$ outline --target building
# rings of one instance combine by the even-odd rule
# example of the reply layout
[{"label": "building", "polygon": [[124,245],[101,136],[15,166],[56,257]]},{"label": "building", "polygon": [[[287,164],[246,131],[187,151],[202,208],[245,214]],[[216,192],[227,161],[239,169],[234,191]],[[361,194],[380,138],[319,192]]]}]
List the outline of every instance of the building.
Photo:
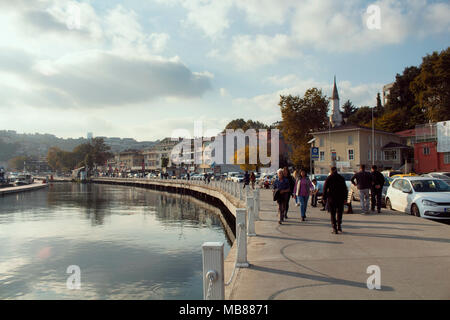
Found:
[{"label": "building", "polygon": [[388,101],[388,97],[392,88],[394,84],[395,83],[390,83],[384,86],[383,87],[383,105],[386,105]]},{"label": "building", "polygon": [[92,132],[88,132],[87,135],[87,140],[89,141],[93,139],[93,133]]},{"label": "building", "polygon": [[139,151],[135,150],[124,151],[119,153],[115,153],[114,158],[112,158],[107,161],[107,164],[111,170],[122,172],[141,171],[143,166],[144,158],[143,154]]},{"label": "building", "polygon": [[374,130],[372,135],[372,129],[365,127],[354,125],[344,125],[324,131],[311,133],[314,138],[313,147],[319,147],[319,159],[314,162],[314,169],[315,173],[328,173],[331,166],[336,166],[342,172],[353,172],[358,170],[360,165],[364,164],[368,167],[374,164],[381,168],[385,168],[400,169],[408,159],[408,150],[411,148],[403,144],[400,137],[395,134],[379,130]]},{"label": "building", "polygon": [[332,103],[332,108],[330,118],[330,123],[332,127],[334,127],[341,126],[343,123],[343,119],[342,114],[340,110],[339,96],[336,84],[336,77],[334,77],[334,85],[331,99]]},{"label": "building", "polygon": [[403,137],[410,137],[414,147],[414,168],[416,173],[443,172],[450,172],[450,146],[449,142],[450,138],[450,128],[445,131],[439,129],[438,127],[445,128],[445,126],[450,127],[450,120],[437,123],[432,123],[416,126],[416,128],[408,131],[408,132],[403,131],[398,133],[397,134]]}]

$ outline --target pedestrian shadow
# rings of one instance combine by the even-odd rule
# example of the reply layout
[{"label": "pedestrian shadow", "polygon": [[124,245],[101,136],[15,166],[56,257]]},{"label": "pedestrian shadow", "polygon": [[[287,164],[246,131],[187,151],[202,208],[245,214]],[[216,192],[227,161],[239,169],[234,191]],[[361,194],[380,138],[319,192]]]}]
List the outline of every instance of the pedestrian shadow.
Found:
[{"label": "pedestrian shadow", "polygon": [[[348,221],[344,220],[343,223],[343,228],[348,229],[380,229],[404,231],[424,231],[423,229],[405,228],[398,227],[380,226],[369,226],[351,225],[347,224]],[[311,223],[310,225],[318,226],[331,227],[331,223],[325,224],[327,223]]]},{"label": "pedestrian shadow", "polygon": [[362,223],[375,224],[385,224],[394,225],[392,224],[401,225],[412,225],[417,226],[430,227],[434,225],[417,223],[401,222],[384,221],[380,221],[360,220],[351,220],[345,219],[345,215],[343,218],[343,222],[345,223],[348,222],[353,223],[357,223],[364,224]]},{"label": "pedestrian shadow", "polygon": [[[298,272],[289,271],[260,266],[252,264],[250,269],[252,270],[286,276],[298,278],[315,281],[323,282],[323,285],[339,285],[358,288],[364,289],[368,289],[367,284],[362,282],[354,281],[332,277],[327,276],[315,275]],[[394,288],[387,286],[382,286],[379,291],[394,291]]]},{"label": "pedestrian shadow", "polygon": [[355,236],[368,237],[381,238],[392,239],[409,240],[426,241],[444,243],[450,243],[450,239],[442,238],[423,237],[417,236],[400,235],[382,234],[357,233],[347,232],[345,233],[348,235]]},{"label": "pedestrian shadow", "polygon": [[257,235],[258,238],[279,239],[277,240],[290,240],[308,242],[320,243],[329,244],[343,244],[343,242],[337,241],[316,240],[312,239],[298,238],[292,238],[275,236],[267,235]]}]

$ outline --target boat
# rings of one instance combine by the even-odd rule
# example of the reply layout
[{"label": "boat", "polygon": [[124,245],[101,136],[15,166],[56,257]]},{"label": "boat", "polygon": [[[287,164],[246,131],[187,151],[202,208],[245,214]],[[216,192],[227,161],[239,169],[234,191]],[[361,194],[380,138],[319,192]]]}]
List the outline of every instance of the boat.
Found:
[{"label": "boat", "polygon": [[30,173],[23,172],[25,173],[19,173],[16,178],[14,182],[14,186],[27,185],[31,184],[35,181]]}]

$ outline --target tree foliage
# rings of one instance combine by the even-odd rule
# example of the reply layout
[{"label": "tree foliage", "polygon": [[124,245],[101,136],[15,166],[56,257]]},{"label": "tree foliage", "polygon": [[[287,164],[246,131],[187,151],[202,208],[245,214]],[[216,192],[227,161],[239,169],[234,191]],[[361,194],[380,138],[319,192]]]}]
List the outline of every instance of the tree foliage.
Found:
[{"label": "tree foliage", "polygon": [[113,155],[109,151],[110,147],[105,144],[103,138],[94,138],[89,142],[81,144],[74,148],[72,152],[62,150],[56,147],[53,147],[48,150],[47,159],[49,166],[55,170],[62,171],[68,171],[79,167],[86,166],[91,169],[96,165],[105,165],[107,159]]},{"label": "tree foliage", "polygon": [[327,115],[329,100],[318,88],[311,88],[306,91],[303,97],[289,95],[285,96],[281,95],[279,105],[281,110],[282,120],[279,126],[282,134],[292,149],[291,156],[291,160],[294,165],[300,167],[309,167],[310,154],[308,142],[312,137],[311,133],[315,131],[319,131],[328,127],[328,120]]},{"label": "tree foliage", "polygon": [[245,132],[249,129],[253,129],[257,130],[262,129],[269,129],[270,127],[262,122],[250,120],[250,119],[246,121],[244,119],[240,118],[241,119],[236,119],[231,121],[226,125],[225,130],[227,129],[231,129],[235,130],[237,129],[241,129]]},{"label": "tree foliage", "polygon": [[440,53],[434,52],[430,55],[425,56],[420,67],[420,72],[411,83],[410,90],[415,99],[416,110],[421,111],[425,114],[427,119],[433,121],[442,121],[449,120],[450,116],[450,47]]}]

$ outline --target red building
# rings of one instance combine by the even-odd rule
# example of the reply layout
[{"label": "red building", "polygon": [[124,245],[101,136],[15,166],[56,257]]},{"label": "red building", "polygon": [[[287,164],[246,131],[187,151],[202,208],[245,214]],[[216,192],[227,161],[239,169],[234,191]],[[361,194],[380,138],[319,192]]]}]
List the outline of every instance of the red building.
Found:
[{"label": "red building", "polygon": [[437,152],[437,144],[436,123],[418,126],[414,129],[413,129],[395,133],[403,138],[405,143],[406,144],[414,147],[414,169],[416,173],[443,172],[450,172],[450,152]]}]

